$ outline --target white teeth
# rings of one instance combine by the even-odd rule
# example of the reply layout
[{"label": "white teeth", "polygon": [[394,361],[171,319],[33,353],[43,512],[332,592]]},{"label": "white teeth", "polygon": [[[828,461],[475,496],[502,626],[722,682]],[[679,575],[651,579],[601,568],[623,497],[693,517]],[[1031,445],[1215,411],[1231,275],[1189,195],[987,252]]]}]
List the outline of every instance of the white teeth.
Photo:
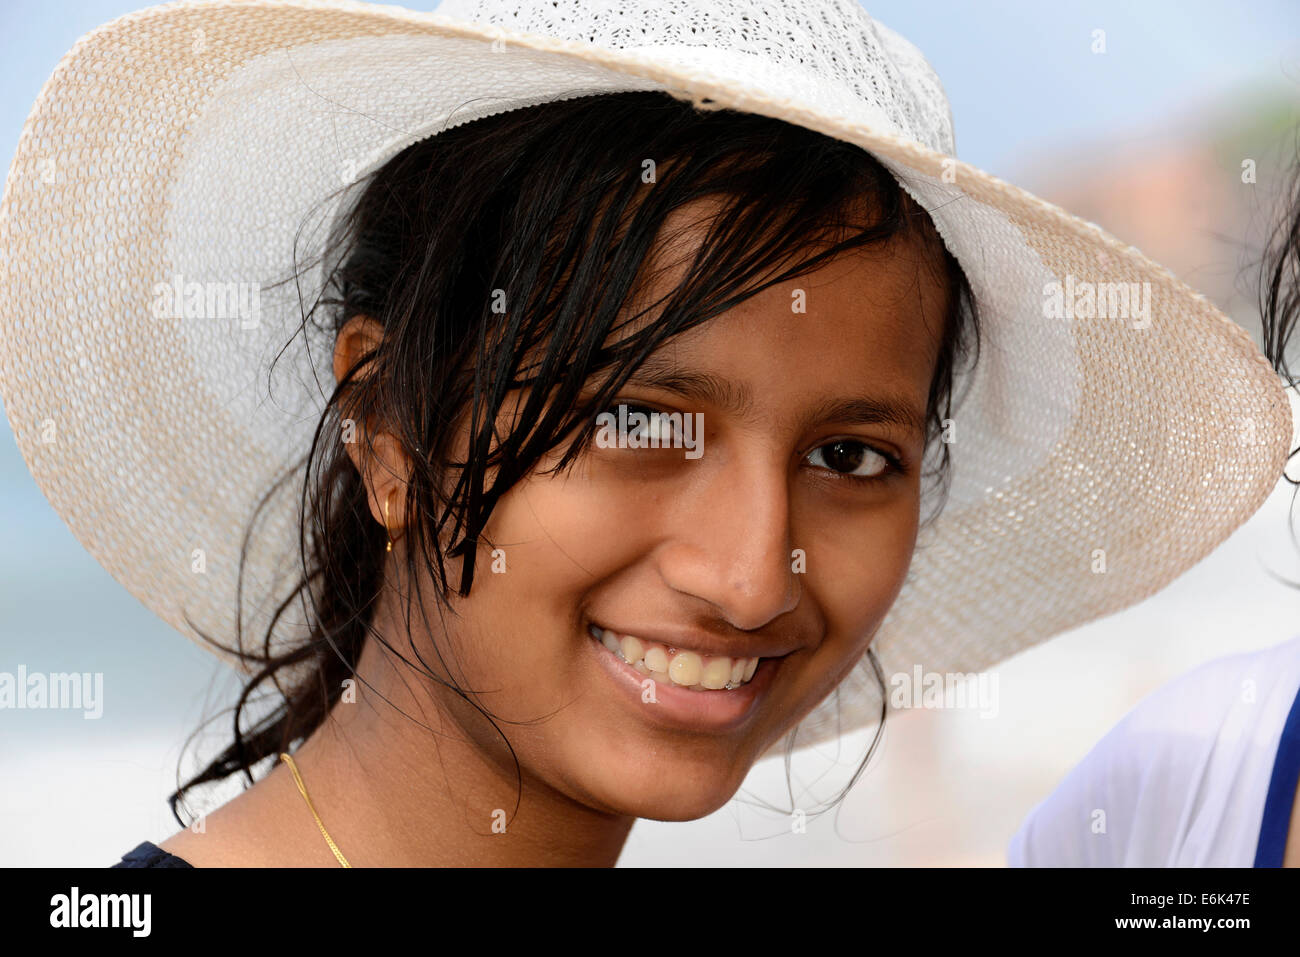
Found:
[{"label": "white teeth", "polygon": [[703,668],[703,672],[699,680],[704,687],[713,690],[724,688],[729,681],[732,670],[732,664],[729,658],[719,658],[710,662]]},{"label": "white teeth", "polygon": [[590,634],[621,660],[629,664],[640,674],[648,676],[658,683],[675,685],[697,691],[731,689],[741,686],[752,678],[761,659],[757,658],[731,658],[727,656],[705,656],[693,651],[671,649],[630,635],[621,635],[593,624],[589,628]]},{"label": "white teeth", "polygon": [[632,663],[639,662],[644,658],[645,652],[645,647],[641,641],[635,637],[631,636],[624,636],[621,640],[621,649],[627,662]]},{"label": "white teeth", "polygon": [[682,651],[673,657],[669,667],[668,674],[674,683],[683,686],[691,686],[699,683],[703,669],[703,663],[701,657],[694,652]]},{"label": "white teeth", "polygon": [[666,677],[669,667],[669,660],[666,652],[661,648],[657,646],[653,646],[646,652],[644,660],[646,665],[650,668],[652,672],[658,672],[663,673]]}]

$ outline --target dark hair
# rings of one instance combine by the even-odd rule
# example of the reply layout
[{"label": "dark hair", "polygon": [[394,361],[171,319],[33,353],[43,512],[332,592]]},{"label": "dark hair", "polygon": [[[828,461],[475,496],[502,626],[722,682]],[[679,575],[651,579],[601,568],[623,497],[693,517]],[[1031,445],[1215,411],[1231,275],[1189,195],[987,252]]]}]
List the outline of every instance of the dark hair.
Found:
[{"label": "dark hair", "polygon": [[[920,237],[949,289],[949,307],[928,404],[929,440],[951,414],[953,379],[961,361],[978,356],[978,322],[970,286],[929,219],[878,161],[858,147],[776,119],[741,112],[703,109],[656,91],[573,97],[475,120],[412,144],[366,178],[325,248],[325,288],[303,315],[302,334],[313,321],[334,335],[353,316],[369,315],[384,327],[383,342],[333,390],[306,457],[282,481],[301,477],[302,576],[275,618],[299,600],[310,605],[310,638],[288,651],[272,651],[273,620],[259,651],[228,649],[255,669],[234,707],[234,742],[170,797],[172,811],[191,788],[241,772],[251,784],[253,766],[312,734],[339,698],[369,634],[413,667],[429,670],[412,641],[404,654],[369,625],[383,582],[386,530],[371,519],[365,485],[338,435],[344,421],[380,423],[412,462],[403,527],[408,540],[406,574],[415,582],[418,559],[436,576],[440,617],[450,592],[446,560],[462,559],[460,595],[469,594],[480,535],[497,500],[569,436],[574,436],[554,471],[568,468],[585,447],[596,417],[640,362],[669,338],[719,314],[771,285],[808,272],[845,250],[911,234]],[[643,329],[607,347],[620,313],[641,289],[659,229],[672,210],[707,195],[722,202],[685,281],[668,295],[661,314]],[[531,389],[512,432],[496,436],[493,425],[509,390]],[[247,730],[239,726],[256,690],[269,684],[274,705]],[[455,429],[462,422],[470,433],[466,461],[449,462]],[[611,377],[589,402],[574,404],[591,376],[608,369]],[[946,496],[947,446],[931,474]],[[505,739],[495,719],[455,684],[447,684],[486,716]],[[493,311],[493,291],[503,291],[508,309]],[[884,720],[884,679],[871,653],[881,691]],[[307,675],[287,683],[284,669]]]},{"label": "dark hair", "polygon": [[[1275,368],[1293,388],[1298,381],[1289,368],[1288,346],[1300,320],[1300,130],[1296,130],[1296,158],[1289,173],[1284,180],[1283,192],[1279,198],[1280,215],[1271,222],[1258,275],[1258,291],[1265,354]],[[1284,469],[1283,478],[1295,487],[1289,519],[1293,541],[1300,542],[1296,535],[1294,505],[1300,490],[1300,478],[1292,478]],[[1288,461],[1300,453],[1299,447],[1290,451]],[[1282,580],[1287,584],[1300,589],[1300,582]]]},{"label": "dark hair", "polygon": [[1281,215],[1271,223],[1258,276],[1258,292],[1263,330],[1264,352],[1276,370],[1284,376],[1290,385],[1296,385],[1296,379],[1289,369],[1288,346],[1300,317],[1300,150],[1286,180],[1280,200]]}]

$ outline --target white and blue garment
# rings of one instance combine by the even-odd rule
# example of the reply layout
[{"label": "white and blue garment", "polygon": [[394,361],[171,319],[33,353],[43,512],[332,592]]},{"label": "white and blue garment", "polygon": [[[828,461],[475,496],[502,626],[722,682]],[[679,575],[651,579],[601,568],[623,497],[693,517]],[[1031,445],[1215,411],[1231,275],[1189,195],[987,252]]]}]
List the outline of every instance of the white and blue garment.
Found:
[{"label": "white and blue garment", "polygon": [[1211,660],[1143,698],[1066,776],[1056,790],[1030,812],[1008,845],[1007,860],[1012,867],[1280,867],[1300,776],[1300,637],[1267,649]]}]

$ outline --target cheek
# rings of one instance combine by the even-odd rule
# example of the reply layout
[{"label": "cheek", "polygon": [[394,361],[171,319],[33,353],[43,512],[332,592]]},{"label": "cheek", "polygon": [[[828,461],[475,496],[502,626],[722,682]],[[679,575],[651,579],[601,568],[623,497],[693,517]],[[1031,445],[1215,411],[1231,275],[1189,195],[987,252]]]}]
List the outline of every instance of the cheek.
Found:
[{"label": "cheek", "polygon": [[[630,539],[637,533],[636,506],[630,495],[614,496],[611,490],[582,480],[565,477],[538,476],[523,481],[504,496],[493,513],[483,536],[500,549],[497,560],[504,560],[510,593],[536,602],[561,601],[572,605],[572,597],[593,585],[629,552]],[[491,546],[481,544],[480,570],[486,565]]]},{"label": "cheek", "polygon": [[809,551],[807,585],[824,616],[826,651],[848,663],[854,662],[865,650],[905,583],[916,543],[919,515],[918,504],[913,499],[910,504],[865,516],[859,520],[827,523],[814,551]]},{"label": "cheek", "polygon": [[663,517],[671,514],[675,503],[668,491],[643,480],[635,470],[611,468],[609,464],[579,460],[570,472],[560,475],[534,473],[505,494],[490,518],[485,534],[503,549],[513,581],[511,592],[532,602],[552,604],[576,616],[578,599],[602,581],[644,557],[655,537],[664,531]]},{"label": "cheek", "polygon": [[[497,504],[481,536],[471,593],[467,598],[453,597],[456,654],[471,673],[507,685],[516,685],[513,675],[534,679],[546,674],[551,682],[561,680],[573,657],[564,653],[578,642],[582,599],[597,581],[622,565],[636,552],[631,512],[624,497],[602,496],[584,480],[563,477],[533,476],[514,486]],[[454,585],[460,580],[460,559],[455,559],[449,572]],[[615,512],[621,501],[626,513]]]}]

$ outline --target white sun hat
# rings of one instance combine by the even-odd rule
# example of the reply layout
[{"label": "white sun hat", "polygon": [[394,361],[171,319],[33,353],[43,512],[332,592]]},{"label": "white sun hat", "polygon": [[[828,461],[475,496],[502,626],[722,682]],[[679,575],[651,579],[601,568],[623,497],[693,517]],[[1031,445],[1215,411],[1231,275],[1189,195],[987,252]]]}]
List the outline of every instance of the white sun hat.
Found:
[{"label": "white sun hat", "polygon": [[[259,498],[304,455],[333,383],[331,341],[294,339],[301,308],[293,289],[265,290],[313,252],[294,240],[309,214],[332,223],[352,194],[316,205],[420,139],[488,115],[577,95],[658,89],[707,109],[730,108],[778,118],[859,146],[879,159],[926,210],[971,283],[982,320],[980,364],[956,387],[949,501],[937,520],[923,530],[905,587],[873,643],[886,673],[975,673],[1055,634],[1126,607],[1154,593],[1208,554],[1260,506],[1281,475],[1292,434],[1290,407],[1277,377],[1241,328],[1166,270],[1095,226],[955,158],[951,112],[939,80],[918,50],[849,0],[644,2],[589,0],[448,0],[433,14],[352,2],[170,3],[123,17],[84,36],[56,67],[25,124],[1,203],[0,389],[20,450],[43,492],[85,547],[132,594],[187,636],[235,636],[241,546]],[[298,491],[291,484],[272,502],[248,554],[243,633],[259,637],[298,571]],[[882,702],[867,660],[803,722],[798,745],[814,744],[875,721]],[[225,321],[157,307],[161,289],[195,282],[262,291],[255,308]],[[274,645],[304,637],[302,616],[282,620]],[[267,379],[271,361],[286,344],[296,349]]]}]

